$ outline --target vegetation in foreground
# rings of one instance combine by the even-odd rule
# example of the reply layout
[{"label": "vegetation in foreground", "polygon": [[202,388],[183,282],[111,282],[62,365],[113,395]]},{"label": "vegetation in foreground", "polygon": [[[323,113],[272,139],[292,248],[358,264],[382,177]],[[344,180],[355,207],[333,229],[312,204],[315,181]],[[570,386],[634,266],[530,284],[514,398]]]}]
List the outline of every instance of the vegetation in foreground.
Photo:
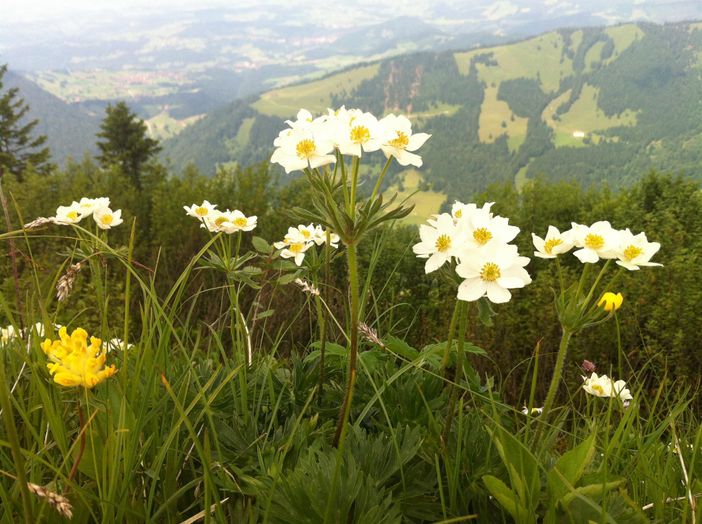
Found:
[{"label": "vegetation in foreground", "polygon": [[[205,521],[280,522],[692,522],[699,518],[700,436],[696,386],[669,373],[664,356],[633,354],[628,345],[626,317],[633,311],[661,314],[643,302],[656,271],[667,270],[666,290],[675,282],[671,266],[685,275],[697,255],[699,192],[685,182],[653,177],[629,196],[598,195],[596,213],[648,232],[691,241],[680,245],[664,244],[659,257],[655,243],[602,222],[564,214],[572,189],[526,188],[521,197],[504,189],[496,205],[458,205],[420,229],[421,242],[392,247],[400,232],[391,225],[410,210],[382,197],[382,177],[360,177],[359,159],[377,146],[388,160],[421,165],[421,158],[407,147],[429,137],[413,134],[408,122],[350,113],[319,121],[343,126],[362,118],[354,143],[333,142],[325,147],[305,113],[280,135],[274,159],[290,170],[305,170],[303,205],[291,211],[301,223],[273,245],[258,235],[264,219],[236,211],[217,211],[215,204],[175,205],[201,234],[198,250],[176,275],[138,262],[135,215],[111,209],[111,198],[84,198],[1,238],[13,244],[0,306],[10,325],[3,330],[0,387],[3,426],[0,452],[2,519],[7,522],[72,519],[81,522]],[[416,335],[393,310],[402,307],[401,287],[394,290],[404,264],[424,270],[407,252],[412,246],[444,280],[431,284],[443,296],[419,295],[418,300],[438,313],[427,343],[415,344]],[[497,360],[507,344],[482,344],[477,338],[502,323],[509,327],[505,342],[528,348],[529,358],[515,365],[516,352],[504,355],[513,371],[507,377],[486,373],[485,359]],[[528,210],[522,218],[547,220],[533,231],[540,235],[554,222],[544,238],[527,238],[497,214],[499,205]],[[583,379],[568,377],[578,345],[596,332],[594,343],[614,348],[613,354],[582,363]],[[152,180],[118,175],[130,162],[115,166],[115,180],[153,192]],[[556,259],[525,275],[525,249]],[[552,218],[528,209],[530,190],[537,204],[560,210]],[[32,173],[14,187],[20,195],[41,182]],[[542,324],[539,308],[556,314],[554,330]],[[150,227],[157,229],[169,214],[150,213]],[[184,228],[174,227],[173,243],[184,248]],[[654,254],[668,267],[627,271],[654,262]],[[288,294],[303,297],[305,307],[291,307]],[[551,305],[533,303],[530,293],[549,298]],[[594,223],[562,233],[572,221]],[[422,280],[417,272],[404,289],[416,288]],[[681,352],[694,350],[681,331]],[[568,244],[575,244],[577,257],[564,257]],[[547,349],[556,339],[556,363]],[[240,176],[237,187],[254,192]],[[470,245],[468,254],[449,248]],[[282,306],[284,321],[272,322]],[[648,206],[650,216],[633,206]],[[310,330],[301,338],[300,323]]]}]

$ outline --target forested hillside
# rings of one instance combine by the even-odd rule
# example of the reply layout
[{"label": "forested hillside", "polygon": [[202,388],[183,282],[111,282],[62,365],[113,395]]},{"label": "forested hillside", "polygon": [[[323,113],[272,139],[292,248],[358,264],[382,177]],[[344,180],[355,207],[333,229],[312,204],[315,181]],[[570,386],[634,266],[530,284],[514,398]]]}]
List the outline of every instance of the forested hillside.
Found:
[{"label": "forested hillside", "polygon": [[193,161],[205,173],[214,173],[215,165],[230,162],[246,165],[269,158],[272,141],[281,127],[281,119],[293,116],[300,106],[318,112],[343,104],[379,113],[408,113],[419,130],[434,134],[423,150],[425,165],[419,187],[462,199],[496,181],[516,180],[517,186],[541,173],[548,179],[576,179],[586,185],[627,185],[653,168],[702,176],[702,22],[665,25],[631,24],[612,27],[562,30],[508,45],[461,52],[422,53],[404,56],[348,69],[320,80],[263,93],[257,97],[235,103],[201,120],[164,145],[164,153],[178,169]]},{"label": "forested hillside", "polygon": [[47,144],[51,151],[53,160],[62,164],[69,156],[79,160],[86,151],[95,153],[95,134],[99,129],[100,118],[63,101],[42,89],[34,83],[15,73],[8,71],[4,79],[7,88],[19,88],[19,94],[30,107],[29,118],[39,120],[35,132],[47,136]]}]

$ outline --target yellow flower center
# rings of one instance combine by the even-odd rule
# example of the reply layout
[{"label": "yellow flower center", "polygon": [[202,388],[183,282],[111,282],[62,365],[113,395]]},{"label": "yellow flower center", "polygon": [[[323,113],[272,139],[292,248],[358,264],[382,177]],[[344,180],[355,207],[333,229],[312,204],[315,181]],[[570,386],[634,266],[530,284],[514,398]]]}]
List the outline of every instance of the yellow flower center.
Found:
[{"label": "yellow flower center", "polygon": [[595,234],[591,233],[586,236],[585,241],[585,246],[590,249],[597,250],[601,249],[604,245],[604,240],[602,236]]},{"label": "yellow flower center", "polygon": [[557,246],[563,243],[564,242],[560,239],[556,238],[555,239],[551,239],[545,242],[544,249],[544,251],[548,254],[552,254],[552,249]]},{"label": "yellow flower center", "polygon": [[444,252],[448,250],[451,246],[451,238],[447,235],[443,234],[438,237],[435,244],[436,249],[440,252]]},{"label": "yellow flower center", "polygon": [[220,216],[215,219],[214,222],[217,227],[220,227],[223,223],[227,222],[227,217],[225,216]]},{"label": "yellow flower center", "polygon": [[369,131],[367,127],[358,125],[352,128],[350,132],[350,138],[352,142],[360,144],[364,143],[369,140],[371,136]]},{"label": "yellow flower center", "polygon": [[605,393],[604,388],[599,384],[593,384],[592,386],[591,384],[591,389],[596,392],[600,394],[600,395],[604,395]]},{"label": "yellow flower center", "polygon": [[304,229],[300,231],[300,232],[305,239],[309,239],[311,237],[311,233],[308,230]]},{"label": "yellow flower center", "polygon": [[639,247],[633,245],[629,245],[623,252],[624,258],[629,261],[630,261],[642,254],[643,250]]},{"label": "yellow flower center", "polygon": [[100,219],[102,224],[105,225],[110,225],[113,221],[113,216],[110,214],[105,214],[107,215],[103,215]]},{"label": "yellow flower center", "polygon": [[462,208],[461,210],[460,208],[456,210],[455,215],[456,218],[461,218],[462,216]]},{"label": "yellow flower center", "polygon": [[74,210],[70,211],[66,215],[69,219],[74,220],[78,218],[78,212]]},{"label": "yellow flower center", "polygon": [[409,138],[403,131],[396,131],[397,135],[395,139],[391,140],[389,143],[390,146],[400,149],[404,149],[408,146],[409,142]]},{"label": "yellow flower center", "polygon": [[201,217],[203,217],[207,215],[208,214],[208,210],[206,207],[198,206],[195,210],[195,214]]},{"label": "yellow flower center", "polygon": [[240,227],[245,227],[247,224],[247,219],[244,217],[238,217],[233,222],[235,226]]},{"label": "yellow flower center", "polygon": [[297,254],[303,252],[304,247],[304,243],[292,243],[289,248],[292,253]]},{"label": "yellow flower center", "polygon": [[316,149],[315,141],[311,139],[304,139],[297,143],[296,150],[297,155],[301,159],[307,159],[312,156]]},{"label": "yellow flower center", "polygon": [[493,282],[500,278],[501,274],[500,270],[497,264],[491,262],[487,262],[483,267],[480,274],[481,279],[487,282]]},{"label": "yellow flower center", "polygon": [[473,235],[474,239],[477,243],[481,245],[485,245],[488,241],[492,239],[492,235],[490,231],[485,228],[479,228],[474,231]]}]

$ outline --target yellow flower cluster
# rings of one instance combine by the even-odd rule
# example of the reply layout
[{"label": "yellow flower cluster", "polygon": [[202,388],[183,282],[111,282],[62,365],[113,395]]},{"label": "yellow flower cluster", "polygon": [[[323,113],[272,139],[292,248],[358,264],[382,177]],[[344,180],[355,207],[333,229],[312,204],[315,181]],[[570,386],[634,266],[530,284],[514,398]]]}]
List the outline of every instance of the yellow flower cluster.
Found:
[{"label": "yellow flower cluster", "polygon": [[46,339],[42,344],[42,349],[51,361],[47,366],[56,383],[66,387],[80,386],[91,388],[115,374],[117,370],[114,365],[105,367],[106,355],[102,348],[102,340],[90,336],[90,344],[88,344],[88,334],[83,328],[76,328],[69,336],[65,327],[61,327],[59,331],[59,340]]}]

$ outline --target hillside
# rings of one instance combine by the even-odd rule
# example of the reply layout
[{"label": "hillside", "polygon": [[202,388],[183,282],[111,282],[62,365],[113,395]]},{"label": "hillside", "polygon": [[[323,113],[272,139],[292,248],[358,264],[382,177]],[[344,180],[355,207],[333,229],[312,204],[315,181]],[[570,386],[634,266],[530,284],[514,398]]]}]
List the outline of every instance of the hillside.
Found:
[{"label": "hillside", "polygon": [[164,144],[164,154],[178,167],[192,161],[205,172],[213,172],[217,163],[236,162],[243,165],[267,159],[272,151],[272,142],[286,117],[292,117],[300,106],[317,112],[343,104],[364,108],[378,114],[393,112],[409,114],[419,129],[435,134],[422,151],[424,159],[422,189],[442,192],[452,198],[464,198],[493,182],[516,180],[519,184],[540,174],[552,179],[577,179],[587,186],[606,182],[613,186],[630,183],[652,168],[686,172],[702,179],[702,22],[663,25],[641,24],[555,31],[515,43],[467,51],[411,54],[351,68],[318,80],[271,91],[230,105],[204,118]]},{"label": "hillside", "polygon": [[42,89],[34,83],[15,73],[8,71],[3,79],[7,88],[19,88],[19,95],[30,107],[29,118],[40,120],[35,129],[37,134],[43,134],[47,136],[47,142],[52,154],[52,161],[61,164],[69,157],[76,159],[81,159],[85,151],[95,152],[95,135],[99,128],[100,118],[92,115],[75,106],[69,104]]}]

